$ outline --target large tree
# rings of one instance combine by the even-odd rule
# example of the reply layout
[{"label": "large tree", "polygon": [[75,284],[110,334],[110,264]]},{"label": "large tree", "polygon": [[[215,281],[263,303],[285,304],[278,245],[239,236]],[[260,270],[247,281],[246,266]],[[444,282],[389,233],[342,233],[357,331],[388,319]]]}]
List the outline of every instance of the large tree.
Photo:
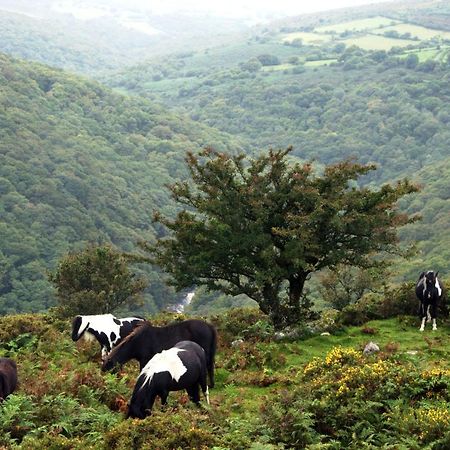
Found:
[{"label": "large tree", "polygon": [[300,318],[302,294],[308,275],[321,269],[342,264],[366,268],[381,262],[373,256],[383,252],[399,252],[396,228],[416,220],[397,211],[395,205],[398,199],[418,189],[407,180],[400,181],[394,185],[384,185],[377,190],[357,186],[356,179],[375,169],[375,165],[363,165],[348,160],[326,167],[318,174],[311,163],[299,164],[290,159],[288,150],[270,151],[265,155],[247,161],[244,155],[233,156],[207,148],[198,154],[188,153],[186,159],[193,181],[178,182],[170,187],[174,199],[184,207],[173,221],[155,212],[154,220],[166,226],[172,232],[146,247],[154,254],[154,261],[172,275],[172,284],[179,290],[194,285],[201,285],[233,295],[244,293],[257,302],[262,310],[270,316],[277,328],[295,322]]}]

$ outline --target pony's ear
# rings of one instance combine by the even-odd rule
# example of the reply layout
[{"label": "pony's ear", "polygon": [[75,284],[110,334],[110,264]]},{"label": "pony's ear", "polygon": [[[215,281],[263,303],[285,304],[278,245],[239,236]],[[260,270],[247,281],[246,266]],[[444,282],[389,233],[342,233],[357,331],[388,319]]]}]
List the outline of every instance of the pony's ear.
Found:
[{"label": "pony's ear", "polygon": [[435,278],[437,278],[439,271],[437,271],[435,275]]},{"label": "pony's ear", "polygon": [[425,276],[425,272],[421,272],[421,274],[419,276],[419,280],[423,278]]}]

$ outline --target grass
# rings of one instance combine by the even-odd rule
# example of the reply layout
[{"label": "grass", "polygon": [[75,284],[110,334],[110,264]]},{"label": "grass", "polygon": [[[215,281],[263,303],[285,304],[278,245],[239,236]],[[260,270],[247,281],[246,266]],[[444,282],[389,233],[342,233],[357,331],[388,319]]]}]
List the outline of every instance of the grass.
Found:
[{"label": "grass", "polygon": [[337,24],[333,25],[325,26],[315,28],[315,31],[319,33],[341,33],[347,31],[358,31],[371,30],[391,25],[396,22],[395,20],[380,16],[376,17],[351,21]]},{"label": "grass", "polygon": [[[162,407],[159,401],[155,404],[155,420],[175,413],[194,418],[207,412],[206,416],[223,425],[232,440],[241,433],[252,433],[261,426],[260,417],[261,408],[280,390],[290,389],[290,384],[313,358],[323,359],[334,347],[349,347],[361,351],[369,341],[376,342],[384,353],[394,353],[397,359],[411,362],[422,370],[435,367],[450,368],[450,323],[438,322],[438,331],[432,332],[429,323],[424,333],[418,332],[419,322],[416,318],[407,317],[373,321],[361,326],[351,326],[328,336],[316,335],[308,339],[289,342],[268,342],[246,343],[247,347],[219,347],[216,363],[216,387],[210,392],[211,406],[203,405],[200,413],[189,401],[185,392],[171,392],[168,407]],[[35,411],[40,411],[42,426],[51,429],[54,419],[50,418],[46,421],[45,399],[50,398],[61,403],[70,412],[74,408],[80,407],[85,414],[102,411],[112,427],[120,427],[122,423],[132,429],[133,424],[124,424],[123,409],[118,410],[119,401],[125,407],[137,375],[136,364],[126,364],[120,376],[100,373],[97,345],[70,342],[70,332],[57,323],[58,330],[51,325],[36,333],[30,329],[31,337],[26,341],[19,336],[10,341],[22,345],[11,354],[18,362],[22,384],[17,392],[19,398],[32,398],[35,404]],[[7,346],[0,349],[0,353],[6,355]],[[69,415],[71,427],[77,425]],[[245,367],[235,365],[236,360]],[[99,434],[98,446],[102,440]],[[111,405],[116,405],[111,411]]]},{"label": "grass", "polygon": [[306,61],[304,65],[307,67],[313,67],[324,66],[337,62],[337,59],[335,58],[330,58],[332,59],[327,59],[312,61]]},{"label": "grass", "polygon": [[423,62],[427,60],[432,59],[440,62],[444,62],[450,50],[450,46],[441,46],[440,48],[434,47],[419,49],[408,50],[401,56],[404,57],[408,56],[410,54],[415,54],[418,56],[419,62]]},{"label": "grass", "polygon": [[450,39],[450,32],[440,30],[436,30],[420,26],[405,23],[401,23],[395,25],[386,27],[381,29],[371,31],[375,34],[382,34],[388,31],[397,31],[401,35],[406,33],[410,33],[412,37],[416,37],[422,40],[426,40],[439,37],[445,39]]},{"label": "grass", "polygon": [[331,40],[331,36],[326,34],[321,34],[313,32],[295,32],[285,35],[282,39],[283,42],[291,42],[297,39],[301,39],[303,43],[310,45],[321,45]]},{"label": "grass", "polygon": [[349,46],[355,45],[365,50],[385,50],[387,51],[394,47],[405,47],[415,43],[415,41],[402,39],[389,38],[382,36],[376,35],[372,35],[368,34],[360,37],[353,37],[340,41]]}]

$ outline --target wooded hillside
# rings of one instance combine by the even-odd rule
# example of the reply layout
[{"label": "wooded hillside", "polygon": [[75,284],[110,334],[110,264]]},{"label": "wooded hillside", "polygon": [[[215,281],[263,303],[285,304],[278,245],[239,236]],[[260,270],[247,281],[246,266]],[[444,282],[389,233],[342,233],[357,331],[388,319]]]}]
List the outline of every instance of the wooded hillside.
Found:
[{"label": "wooded hillside", "polygon": [[[44,310],[53,304],[53,295],[46,278],[46,270],[53,269],[62,255],[87,243],[110,242],[123,251],[133,252],[139,239],[151,239],[155,232],[151,223],[151,215],[154,208],[172,211],[168,193],[163,185],[186,175],[183,159],[187,149],[213,144],[227,150],[237,145],[237,141],[203,125],[196,124],[185,117],[170,114],[161,107],[143,100],[118,95],[96,83],[43,66],[16,61],[0,54],[0,156],[0,206],[1,210],[0,271],[0,313]],[[149,292],[146,309],[152,310],[166,303],[165,290],[154,273],[152,289],[159,294],[154,298]]]}]

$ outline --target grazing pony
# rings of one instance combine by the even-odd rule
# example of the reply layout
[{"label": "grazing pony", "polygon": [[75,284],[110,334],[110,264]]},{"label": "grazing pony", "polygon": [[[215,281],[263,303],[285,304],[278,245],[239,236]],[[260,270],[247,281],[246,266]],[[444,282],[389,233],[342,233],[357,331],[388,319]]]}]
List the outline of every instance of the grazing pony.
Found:
[{"label": "grazing pony", "polygon": [[17,370],[16,363],[12,360],[8,358],[0,358],[0,402],[2,401],[16,389],[17,385]]},{"label": "grazing pony", "polygon": [[210,387],[214,387],[214,363],[217,341],[217,334],[215,328],[210,324],[204,321],[195,319],[191,319],[180,322],[176,322],[162,327],[154,327],[147,321],[143,322],[118,345],[111,352],[104,361],[102,367],[103,371],[110,370],[117,364],[121,365],[132,359],[138,359],[141,371],[147,363],[155,354],[172,347],[179,342],[185,340],[189,340],[197,343],[205,350],[206,362],[210,383]]},{"label": "grazing pony", "polygon": [[113,347],[119,344],[138,324],[145,320],[139,317],[129,317],[120,319],[115,317],[111,314],[103,314],[101,315],[79,315],[74,318],[72,325],[72,340],[77,341],[81,338],[88,340],[88,341],[97,340],[101,346],[102,360],[104,360]]},{"label": "grazing pony", "polygon": [[428,271],[420,273],[419,279],[416,285],[416,295],[420,302],[419,314],[422,320],[420,330],[422,332],[424,331],[426,318],[429,322],[432,318],[432,330],[437,330],[436,321],[438,304],[442,296],[442,287],[437,277],[438,272],[434,273],[433,271]]},{"label": "grazing pony", "polygon": [[169,391],[176,391],[185,389],[193,402],[198,404],[200,400],[199,385],[209,405],[209,396],[207,384],[207,373],[205,352],[197,343],[190,341],[181,341],[171,348],[154,355],[141,371],[134,389],[129,405],[127,417],[138,418],[142,419],[151,414],[152,407],[157,396],[161,397],[161,404],[166,404]]}]

